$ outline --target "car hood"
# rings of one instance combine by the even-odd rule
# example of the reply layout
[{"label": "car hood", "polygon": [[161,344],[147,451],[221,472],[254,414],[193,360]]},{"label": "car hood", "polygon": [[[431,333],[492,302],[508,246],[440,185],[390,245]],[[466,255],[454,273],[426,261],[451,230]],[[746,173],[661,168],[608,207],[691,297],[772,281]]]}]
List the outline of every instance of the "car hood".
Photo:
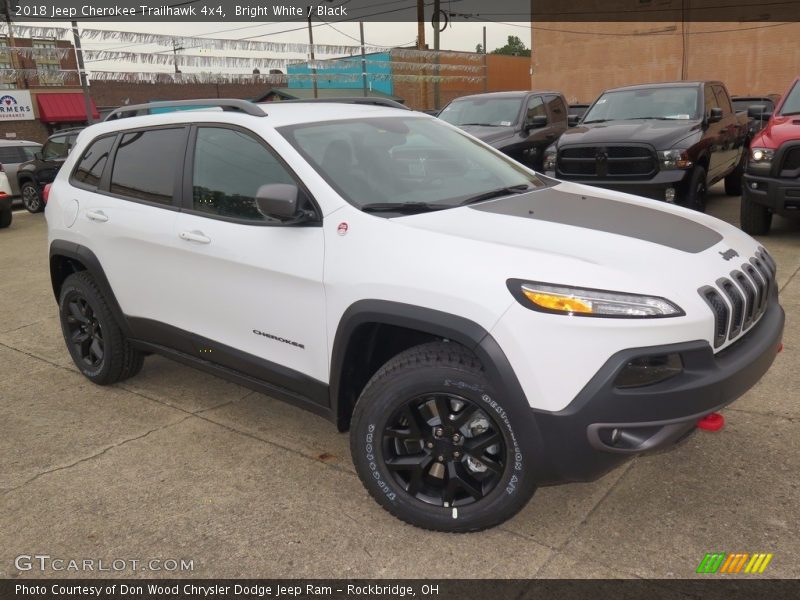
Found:
[{"label": "car hood", "polygon": [[795,140],[800,140],[800,115],[784,116],[775,115],[769,122],[767,126],[752,142],[752,147],[764,147],[776,149],[782,144],[788,141]]},{"label": "car hood", "polygon": [[[687,274],[693,278],[692,291],[730,271],[735,261],[726,262],[722,254],[732,249],[746,261],[758,247],[754,240],[736,228],[713,217],[657,201],[572,183],[561,182],[551,187],[464,207],[392,219],[396,223],[436,233],[435,243],[443,248],[461,248],[465,263],[476,262],[475,255],[496,257],[496,273],[513,273],[515,277],[547,277],[539,280],[559,282],[568,274],[573,283],[608,290],[609,281],[627,283],[630,289],[647,289],[668,295],[670,285],[686,289]],[[463,240],[474,242],[478,247],[464,247]],[[451,235],[449,242],[439,234]],[[452,259],[454,250],[445,252]],[[579,282],[572,278],[580,273]]]},{"label": "car hood", "polygon": [[510,126],[483,126],[469,125],[467,126],[459,126],[459,128],[473,136],[489,144],[509,138],[513,136],[515,132],[514,128]]},{"label": "car hood", "polygon": [[558,145],[562,147],[574,144],[584,144],[599,145],[611,143],[619,143],[634,142],[650,144],[658,150],[663,150],[672,148],[680,141],[702,126],[699,120],[631,120],[629,121],[614,121],[578,126],[570,129],[563,134],[559,140]]}]

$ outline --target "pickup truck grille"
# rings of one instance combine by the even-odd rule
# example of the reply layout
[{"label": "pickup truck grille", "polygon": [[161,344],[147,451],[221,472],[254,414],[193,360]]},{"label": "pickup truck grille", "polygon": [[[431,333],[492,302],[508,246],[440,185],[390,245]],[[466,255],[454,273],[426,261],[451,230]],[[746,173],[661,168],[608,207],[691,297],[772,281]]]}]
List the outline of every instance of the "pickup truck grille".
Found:
[{"label": "pickup truck grille", "polygon": [[751,328],[760,318],[766,310],[770,294],[775,286],[776,265],[774,261],[764,249],[760,248],[752,258],[730,273],[729,277],[723,277],[717,280],[715,286],[703,286],[698,291],[700,295],[709,306],[714,316],[715,329],[714,347],[718,348],[726,342],[738,338]]},{"label": "pickup truck grille", "polygon": [[604,146],[585,146],[565,147],[559,150],[557,157],[557,167],[559,175],[587,178],[648,178],[654,175],[657,169],[657,160],[652,150],[646,146],[636,146],[626,145],[622,146],[606,145]]},{"label": "pickup truck grille", "polygon": [[781,177],[787,177],[798,176],[798,172],[800,172],[800,146],[795,146],[787,151],[784,155],[781,166],[780,173]]}]

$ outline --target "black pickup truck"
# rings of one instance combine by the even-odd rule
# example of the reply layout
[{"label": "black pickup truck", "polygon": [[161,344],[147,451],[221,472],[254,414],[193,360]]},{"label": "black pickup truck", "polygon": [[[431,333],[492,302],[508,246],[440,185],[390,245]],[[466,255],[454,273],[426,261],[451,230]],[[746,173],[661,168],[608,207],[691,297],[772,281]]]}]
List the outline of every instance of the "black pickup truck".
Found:
[{"label": "black pickup truck", "polygon": [[689,82],[682,81],[624,87],[606,91],[595,101],[576,126],[569,129],[545,153],[544,170],[560,179],[588,184],[681,204],[701,211],[705,209],[706,189],[724,178],[726,194],[741,195],[742,176],[750,137],[748,115],[735,113],[727,90],[721,82],[711,81]]},{"label": "black pickup truck", "polygon": [[537,170],[541,170],[544,152],[568,127],[567,103],[561,92],[543,91],[518,91],[489,93],[459,97],[448,104],[438,113],[438,117],[460,128],[511,157]]}]

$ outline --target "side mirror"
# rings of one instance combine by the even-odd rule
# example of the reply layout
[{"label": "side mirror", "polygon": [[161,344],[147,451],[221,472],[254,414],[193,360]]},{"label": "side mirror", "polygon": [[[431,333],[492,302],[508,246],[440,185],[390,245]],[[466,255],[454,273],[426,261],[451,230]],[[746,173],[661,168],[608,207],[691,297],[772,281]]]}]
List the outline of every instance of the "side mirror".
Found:
[{"label": "side mirror", "polygon": [[580,121],[580,116],[575,114],[571,114],[569,115],[568,116],[568,125],[569,127],[573,127],[577,126]]},{"label": "side mirror", "polygon": [[34,158],[37,160],[43,160],[43,156],[41,151],[38,151],[34,153]]},{"label": "side mirror", "polygon": [[752,105],[748,107],[747,113],[749,118],[757,120],[767,120],[772,117],[772,113],[767,110],[767,106],[762,104],[763,105]]},{"label": "side mirror", "polygon": [[545,127],[548,123],[547,117],[543,115],[537,115],[527,120],[525,125],[527,129],[532,129]]},{"label": "side mirror", "polygon": [[298,217],[298,208],[299,190],[295,185],[275,183],[260,186],[257,192],[255,201],[257,208],[262,215],[271,218],[275,218],[283,221]]},{"label": "side mirror", "polygon": [[721,108],[717,107],[710,108],[710,110],[707,121],[710,124],[715,123],[721,121],[723,116],[723,112]]}]

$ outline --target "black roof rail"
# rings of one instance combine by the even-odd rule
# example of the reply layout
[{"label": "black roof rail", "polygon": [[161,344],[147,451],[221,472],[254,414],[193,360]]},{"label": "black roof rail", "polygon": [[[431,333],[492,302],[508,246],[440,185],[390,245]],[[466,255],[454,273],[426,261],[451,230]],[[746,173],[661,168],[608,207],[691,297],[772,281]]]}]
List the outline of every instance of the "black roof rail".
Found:
[{"label": "black roof rail", "polygon": [[259,117],[267,116],[266,112],[256,104],[248,100],[236,99],[224,99],[214,98],[212,99],[199,99],[168,101],[160,101],[119,107],[111,112],[104,120],[108,121],[128,117],[150,114],[152,109],[193,107],[202,108],[217,107],[225,111],[236,111]]},{"label": "black roof rail", "polygon": [[412,110],[400,102],[388,98],[366,97],[342,97],[340,98],[317,98],[299,99],[281,100],[280,103],[309,103],[313,102],[326,103],[334,103],[359,104],[381,106],[406,110]]}]

